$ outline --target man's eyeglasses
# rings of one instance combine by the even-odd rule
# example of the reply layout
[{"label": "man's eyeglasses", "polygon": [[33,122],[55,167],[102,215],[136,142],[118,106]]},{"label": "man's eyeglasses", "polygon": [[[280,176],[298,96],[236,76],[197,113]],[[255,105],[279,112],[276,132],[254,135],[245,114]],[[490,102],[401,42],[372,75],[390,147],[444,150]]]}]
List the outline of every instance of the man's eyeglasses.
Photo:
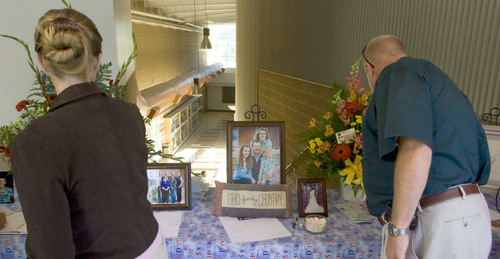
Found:
[{"label": "man's eyeglasses", "polygon": [[366,62],[373,68],[375,67],[370,61],[369,62],[365,55],[364,53],[365,53],[366,46],[365,46],[362,51],[362,55]]}]

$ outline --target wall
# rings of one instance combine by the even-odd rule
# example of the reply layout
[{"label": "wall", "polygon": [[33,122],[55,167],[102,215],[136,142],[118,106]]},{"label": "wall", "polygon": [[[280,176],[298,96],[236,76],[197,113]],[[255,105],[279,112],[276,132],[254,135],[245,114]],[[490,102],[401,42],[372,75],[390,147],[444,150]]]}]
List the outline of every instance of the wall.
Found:
[{"label": "wall", "polygon": [[[411,56],[430,60],[447,72],[469,98],[477,114],[482,114],[494,106],[500,106],[499,68],[500,64],[500,29],[500,1],[484,0],[473,1],[467,0],[433,0],[411,1],[389,0],[322,0],[307,2],[296,0],[239,0],[236,8],[244,8],[247,15],[238,18],[237,30],[238,36],[243,35],[243,43],[238,39],[238,54],[243,53],[250,61],[237,59],[242,62],[254,62],[255,66],[249,68],[238,66],[237,88],[241,84],[253,88],[253,73],[260,68],[330,86],[334,80],[343,82],[348,68],[361,54],[361,50],[372,37],[381,34],[394,34],[401,38],[406,44]],[[247,78],[240,81],[239,75],[249,73]]]},{"label": "wall", "polygon": [[[229,103],[222,103],[222,95],[223,87],[235,87],[235,83],[236,69],[234,68],[227,68],[225,72],[221,74],[214,79],[207,83],[207,109],[214,111],[230,111],[232,110],[228,107]],[[230,104],[234,106],[234,103]]]},{"label": "wall", "polygon": [[159,26],[154,26],[145,24],[133,23],[133,30],[136,36],[138,47],[138,55],[136,61],[137,67],[136,74],[139,90],[145,89],[172,79],[194,69],[198,66],[205,66],[205,52],[198,51],[202,38],[202,33],[178,30]]},{"label": "wall", "polygon": [[[299,139],[297,135],[307,129],[310,120],[324,114],[329,108],[329,101],[336,91],[331,87],[269,71],[258,69],[258,91],[259,107],[268,114],[267,121],[285,121],[286,166],[305,149],[305,145],[298,143]],[[302,172],[296,172],[299,176]],[[292,183],[288,180],[289,174],[286,181]]]}]

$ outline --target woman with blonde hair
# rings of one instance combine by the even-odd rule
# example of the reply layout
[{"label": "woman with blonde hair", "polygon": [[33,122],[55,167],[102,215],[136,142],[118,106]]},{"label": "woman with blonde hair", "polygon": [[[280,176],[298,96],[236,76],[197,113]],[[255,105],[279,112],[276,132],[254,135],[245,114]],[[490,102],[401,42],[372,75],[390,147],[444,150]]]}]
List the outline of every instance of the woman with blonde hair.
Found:
[{"label": "woman with blonde hair", "polygon": [[148,150],[145,141],[145,126],[141,115],[134,104],[108,97],[102,93],[95,82],[96,72],[100,64],[102,38],[93,22],[85,15],[73,9],[48,10],[39,20],[35,33],[35,44],[36,56],[43,69],[49,74],[56,88],[57,96],[47,113],[34,121],[14,139],[11,158],[13,172],[28,230],[26,249],[29,258],[163,258],[168,257],[159,227],[147,199],[148,181],[146,170]]},{"label": "woman with blonde hair", "polygon": [[234,183],[245,184],[253,184],[257,181],[252,177],[253,160],[251,156],[251,150],[249,144],[245,144],[240,148],[237,163],[235,166],[235,170],[233,173],[233,179],[232,179]]}]

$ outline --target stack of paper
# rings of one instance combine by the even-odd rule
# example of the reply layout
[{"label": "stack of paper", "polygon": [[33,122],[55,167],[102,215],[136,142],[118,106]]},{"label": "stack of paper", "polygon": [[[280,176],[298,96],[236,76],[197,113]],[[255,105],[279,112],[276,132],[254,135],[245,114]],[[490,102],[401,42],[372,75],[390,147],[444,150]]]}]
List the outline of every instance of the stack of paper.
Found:
[{"label": "stack of paper", "polygon": [[356,223],[361,223],[370,222],[373,218],[373,216],[369,215],[368,211],[367,210],[362,208],[362,203],[352,201],[344,203],[340,204],[336,204],[335,206],[343,212],[348,218],[352,220]]},{"label": "stack of paper", "polygon": [[163,237],[166,238],[177,238],[178,236],[179,230],[181,223],[183,212],[184,211],[156,211],[155,210],[154,215],[158,222],[162,231]]},{"label": "stack of paper", "polygon": [[7,223],[4,228],[0,230],[0,234],[25,234],[27,233],[27,229],[23,214],[22,212],[14,212],[5,207],[0,207],[0,211],[6,213]]},{"label": "stack of paper", "polygon": [[287,237],[292,235],[277,218],[266,218],[244,219],[232,217],[218,217],[221,222],[232,243],[243,243],[260,241],[283,237]]}]

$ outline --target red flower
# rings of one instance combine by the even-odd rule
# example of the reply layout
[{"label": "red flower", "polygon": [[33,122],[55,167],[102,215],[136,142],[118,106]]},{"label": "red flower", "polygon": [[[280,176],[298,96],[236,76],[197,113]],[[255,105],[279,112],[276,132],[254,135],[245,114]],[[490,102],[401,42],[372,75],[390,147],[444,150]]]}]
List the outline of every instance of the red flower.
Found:
[{"label": "red flower", "polygon": [[6,147],[0,146],[0,150],[3,150],[5,154],[5,157],[8,158],[10,157],[10,151],[8,147]]},{"label": "red flower", "polygon": [[113,84],[113,80],[110,80],[109,83],[110,86],[114,85]]},{"label": "red flower", "polygon": [[348,104],[347,102],[344,108],[345,109],[345,113],[348,117],[352,117],[353,116],[359,111],[362,109],[361,105],[357,102],[349,102]]},{"label": "red flower", "polygon": [[352,151],[351,147],[347,144],[346,143],[342,143],[336,145],[330,154],[331,158],[336,161],[339,162],[342,160],[346,160],[346,159],[350,158]]},{"label": "red flower", "polygon": [[47,106],[51,106],[52,102],[54,101],[57,96],[56,94],[51,94],[47,97],[46,98],[45,103]]},{"label": "red flower", "polygon": [[21,112],[24,107],[30,103],[26,100],[23,100],[19,102],[16,106],[17,111]]}]

